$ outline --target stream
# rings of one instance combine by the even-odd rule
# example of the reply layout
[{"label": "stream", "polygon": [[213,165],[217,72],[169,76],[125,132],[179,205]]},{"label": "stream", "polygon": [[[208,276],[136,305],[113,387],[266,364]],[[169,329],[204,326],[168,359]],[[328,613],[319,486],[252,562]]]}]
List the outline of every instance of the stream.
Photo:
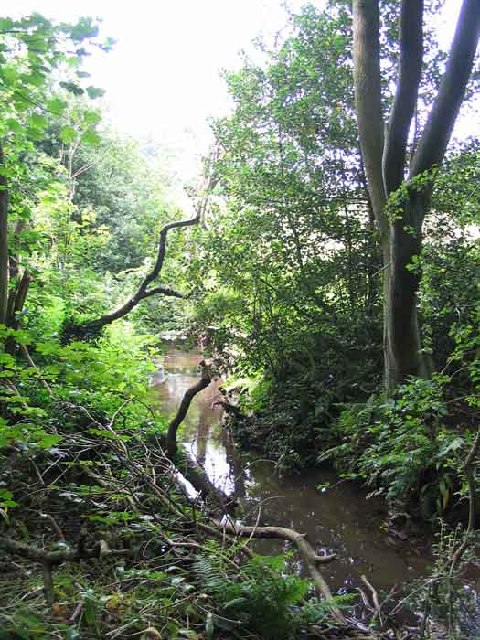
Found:
[{"label": "stream", "polygon": [[[375,588],[389,589],[394,585],[425,574],[429,563],[428,555],[408,541],[401,541],[391,537],[385,531],[385,507],[380,501],[366,498],[366,491],[351,481],[340,481],[333,470],[327,469],[309,469],[299,474],[277,475],[272,463],[241,454],[236,448],[227,430],[222,427],[222,409],[213,405],[219,396],[219,380],[195,397],[178,437],[185,447],[204,467],[212,482],[227,493],[235,495],[240,505],[239,516],[244,523],[254,524],[261,508],[260,524],[291,527],[307,535],[319,554],[337,553],[337,560],[322,567],[322,572],[333,589],[343,591],[360,584],[360,574],[365,574]],[[162,360],[166,375],[154,376],[152,382],[158,395],[162,411],[168,418],[173,417],[187,389],[197,382],[199,374],[198,364],[203,357],[200,351],[193,350],[185,352],[173,345],[169,345]],[[274,555],[289,545],[282,541],[263,540],[256,542],[256,552]]]}]

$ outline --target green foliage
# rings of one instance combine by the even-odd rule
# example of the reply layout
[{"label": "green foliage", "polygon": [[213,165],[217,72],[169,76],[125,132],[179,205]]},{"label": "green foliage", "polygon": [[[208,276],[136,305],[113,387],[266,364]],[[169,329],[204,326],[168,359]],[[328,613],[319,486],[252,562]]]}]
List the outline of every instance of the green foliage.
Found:
[{"label": "green foliage", "polygon": [[[464,538],[469,535],[461,526],[451,529],[441,522],[432,547],[433,565],[427,580],[416,580],[410,585],[407,601],[415,610],[421,611],[423,620],[424,638],[433,640],[443,634],[450,640],[460,640],[467,638],[474,640],[479,637],[478,620],[480,609],[475,585],[465,583],[464,576],[469,564],[476,558],[476,536]],[[459,549],[465,545],[464,551],[459,561],[455,560]]]},{"label": "green foliage", "polygon": [[255,556],[240,568],[238,575],[229,575],[226,562],[218,552],[208,556],[199,557],[195,562],[194,569],[202,588],[213,596],[220,606],[219,615],[211,618],[214,627],[226,630],[241,628],[249,631],[266,640],[286,640],[296,638],[301,629],[307,624],[314,624],[325,618],[328,610],[324,602],[311,598],[304,606],[300,607],[309,590],[309,582],[295,575],[285,575],[285,559],[280,556],[271,557]]},{"label": "green foliage", "polygon": [[367,331],[374,325],[376,294],[370,276],[378,263],[364,198],[363,175],[356,139],[350,56],[346,45],[351,34],[348,11],[343,7],[323,12],[308,6],[293,21],[293,35],[273,51],[264,52],[266,63],[259,67],[246,58],[242,70],[225,76],[235,105],[234,113],[212,125],[221,152],[213,170],[218,179],[209,234],[204,237],[195,273],[202,298],[197,316],[200,329],[215,326],[218,340],[228,349],[235,349],[237,364],[249,373],[264,370],[273,378],[294,359],[315,357],[323,333],[335,334],[335,325],[346,329],[346,318],[367,316]]},{"label": "green foliage", "polygon": [[[7,354],[3,355],[4,366],[0,377],[7,380],[14,380],[10,386],[1,387],[0,400],[3,404],[6,418],[0,418],[0,443],[2,447],[14,444],[27,451],[33,448],[48,449],[57,445],[63,438],[58,433],[58,429],[70,428],[76,430],[80,426],[76,420],[70,423],[68,419],[68,407],[80,407],[85,414],[99,417],[113,414],[122,407],[123,429],[152,422],[152,416],[149,406],[151,399],[146,383],[149,374],[154,368],[151,357],[155,352],[151,345],[155,342],[152,337],[136,335],[129,323],[118,323],[107,331],[97,344],[78,343],[62,346],[52,340],[48,342],[35,342],[32,338],[28,340],[29,348],[36,360],[35,367]],[[26,332],[8,330],[9,335],[15,335],[17,341],[26,341]],[[156,421],[159,428],[164,427],[160,415]],[[109,432],[102,432],[104,437],[112,437]]]},{"label": "green foliage", "polygon": [[319,460],[332,459],[340,470],[348,476],[358,477],[372,487],[372,494],[385,495],[392,507],[405,509],[427,519],[432,519],[447,512],[459,504],[459,497],[465,496],[467,490],[462,472],[462,462],[472,442],[473,432],[468,430],[459,432],[449,426],[448,387],[450,380],[447,376],[435,375],[431,381],[414,379],[398,388],[394,398],[386,399],[381,396],[372,396],[367,403],[350,407],[342,412],[336,426],[338,437],[341,443],[323,453]]}]

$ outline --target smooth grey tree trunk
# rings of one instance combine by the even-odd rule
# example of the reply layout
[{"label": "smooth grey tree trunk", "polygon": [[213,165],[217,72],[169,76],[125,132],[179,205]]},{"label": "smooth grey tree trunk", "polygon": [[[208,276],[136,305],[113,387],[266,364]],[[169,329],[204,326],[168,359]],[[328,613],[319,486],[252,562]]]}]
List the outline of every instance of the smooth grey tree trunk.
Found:
[{"label": "smooth grey tree trunk", "polygon": [[[421,257],[423,220],[429,209],[435,168],[442,163],[472,70],[480,31],[480,0],[464,0],[462,6],[443,79],[415,153],[407,167],[408,137],[417,102],[423,61],[423,0],[402,0],[400,9],[399,62],[398,82],[386,134],[382,107],[380,53],[380,17],[379,0],[353,0],[353,49],[356,107],[360,145],[370,198],[380,239],[383,261],[384,340],[385,383],[389,392],[411,376],[429,377],[432,371],[430,357],[423,352],[418,314],[418,292],[421,276],[416,259]],[[392,211],[392,194],[400,195],[396,210]]]}]

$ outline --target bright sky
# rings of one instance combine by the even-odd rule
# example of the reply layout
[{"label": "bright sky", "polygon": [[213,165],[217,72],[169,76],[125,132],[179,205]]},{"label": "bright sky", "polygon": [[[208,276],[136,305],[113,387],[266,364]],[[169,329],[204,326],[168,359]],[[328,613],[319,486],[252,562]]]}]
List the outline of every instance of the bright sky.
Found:
[{"label": "bright sky", "polygon": [[[209,140],[208,117],[227,113],[229,106],[227,92],[219,71],[238,67],[240,49],[251,49],[250,43],[256,36],[263,35],[269,39],[287,24],[287,16],[283,0],[139,0],[132,3],[115,0],[83,0],[79,2],[60,0],[2,0],[2,12],[6,15],[24,15],[35,11],[57,20],[73,21],[80,16],[102,17],[104,35],[113,37],[118,41],[111,53],[93,58],[87,67],[92,74],[92,83],[106,90],[106,101],[109,106],[110,119],[117,129],[139,137],[149,136],[172,147],[178,154],[178,165],[188,177],[193,173],[200,155],[206,152]],[[461,0],[447,0],[447,11],[441,27],[442,39],[447,45],[452,35]],[[288,0],[288,6],[295,10],[304,4],[304,0]]]},{"label": "bright sky", "polygon": [[[114,37],[117,42],[112,51],[104,56],[95,56],[94,63],[87,63],[86,67],[92,74],[92,82],[105,90],[111,119],[116,128],[139,137],[150,136],[177,151],[180,162],[187,174],[192,173],[201,154],[206,152],[209,140],[208,117],[228,112],[229,102],[225,86],[219,71],[238,67],[238,51],[249,47],[251,40],[261,34],[273,34],[285,25],[287,18],[281,0],[140,0],[132,3],[115,0],[83,0],[79,2],[60,0],[2,0],[2,11],[8,15],[28,14],[35,11],[57,20],[72,21],[81,16],[102,17],[102,34]],[[302,0],[289,0],[289,5],[298,8],[303,4]]]}]

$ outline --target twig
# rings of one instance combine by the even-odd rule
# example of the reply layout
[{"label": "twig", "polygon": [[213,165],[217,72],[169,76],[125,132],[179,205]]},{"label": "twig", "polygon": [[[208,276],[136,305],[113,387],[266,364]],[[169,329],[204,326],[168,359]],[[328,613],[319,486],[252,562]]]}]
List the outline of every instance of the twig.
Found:
[{"label": "twig", "polygon": [[60,527],[55,519],[52,515],[46,513],[40,512],[39,511],[39,515],[41,518],[48,519],[52,525],[59,538],[62,542],[66,541],[65,537]]},{"label": "twig", "polygon": [[73,612],[68,621],[70,625],[71,624],[74,624],[80,617],[83,611],[83,603],[84,602],[80,601]]},{"label": "twig", "polygon": [[38,374],[38,378],[45,389],[46,389],[50,396],[52,395],[52,391],[49,385],[45,379],[41,375],[39,369],[31,357],[31,356],[26,345],[22,344],[20,346],[23,354],[28,363]]},{"label": "twig", "polygon": [[371,592],[373,604],[374,605],[375,615],[378,616],[379,622],[382,627],[383,623],[381,613],[381,606],[379,600],[377,591],[375,589],[363,573],[360,577],[361,579]]}]

